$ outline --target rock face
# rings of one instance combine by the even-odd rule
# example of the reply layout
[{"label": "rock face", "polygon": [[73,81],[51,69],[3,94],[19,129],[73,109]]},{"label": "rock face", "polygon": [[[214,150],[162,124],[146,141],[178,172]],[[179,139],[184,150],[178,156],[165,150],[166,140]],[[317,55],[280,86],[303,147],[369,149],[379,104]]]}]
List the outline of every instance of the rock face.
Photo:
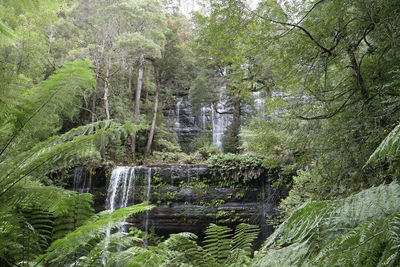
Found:
[{"label": "rock face", "polygon": [[[226,87],[224,84],[220,89],[219,99],[214,105],[205,106],[201,107],[196,119],[193,113],[192,107],[190,103],[188,95],[184,95],[176,96],[174,104],[166,107],[164,110],[164,116],[167,118],[166,125],[169,130],[176,133],[178,137],[178,141],[183,152],[192,152],[196,149],[192,143],[201,133],[207,130],[212,130],[212,141],[215,147],[219,148],[222,152],[223,148],[223,139],[230,124],[232,123],[233,115],[228,113],[232,111],[229,102],[229,97],[225,94]],[[265,92],[261,91],[253,92],[253,103],[243,103],[242,110],[243,114],[258,115],[264,115],[265,99]]]},{"label": "rock face", "polygon": [[201,128],[197,126],[195,118],[192,113],[192,107],[190,103],[187,95],[183,96],[176,97],[176,101],[175,105],[168,106],[164,110],[164,116],[168,118],[166,122],[166,125],[169,130],[175,132],[178,137],[178,141],[181,147],[182,151],[187,152],[193,152],[194,148],[191,142],[202,132]]},{"label": "rock face", "polygon": [[[148,231],[151,227],[155,228],[156,233],[166,236],[171,233],[175,233],[187,231],[202,235],[206,227],[211,223],[233,227],[242,222],[259,225],[261,229],[261,236],[265,237],[272,233],[273,229],[271,225],[266,224],[267,217],[272,217],[276,215],[279,200],[287,193],[285,188],[270,187],[272,177],[263,176],[258,180],[254,180],[250,183],[225,186],[211,181],[207,165],[173,164],[161,164],[157,165],[129,167],[114,167],[111,171],[111,179],[106,178],[104,169],[100,168],[94,171],[97,182],[91,184],[89,191],[95,195],[96,211],[104,210],[108,206],[131,205],[140,203],[147,200],[157,207],[148,213],[134,217],[128,220],[137,227]],[[106,186],[107,179],[111,183]],[[84,179],[88,180],[87,174]],[[76,192],[81,189],[75,188]]]}]

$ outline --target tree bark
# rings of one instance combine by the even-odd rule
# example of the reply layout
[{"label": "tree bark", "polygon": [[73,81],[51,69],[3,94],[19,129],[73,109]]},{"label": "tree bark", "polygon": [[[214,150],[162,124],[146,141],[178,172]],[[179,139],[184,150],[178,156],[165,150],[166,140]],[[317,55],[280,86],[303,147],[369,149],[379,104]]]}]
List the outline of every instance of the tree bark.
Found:
[{"label": "tree bark", "polygon": [[[140,108],[139,110],[141,92],[142,88],[143,80],[144,58],[144,54],[141,54],[139,60],[139,70],[137,84],[135,101],[134,120],[134,124],[137,125],[139,116]],[[135,157],[136,137],[136,133],[132,133],[134,134],[131,137],[131,152],[134,159]]]},{"label": "tree bark", "polygon": [[111,61],[111,57],[109,57],[108,60],[108,64],[106,72],[105,80],[104,91],[104,102],[105,106],[106,118],[108,120],[110,119],[109,106],[108,98],[109,94],[109,81],[110,77]]},{"label": "tree bark", "polygon": [[148,139],[144,156],[144,158],[147,158],[150,153],[151,148],[154,135],[155,128],[157,116],[159,101],[159,89],[160,85],[157,81],[156,88],[156,93],[155,98],[153,115],[152,122],[150,130]]},{"label": "tree bark", "polygon": [[96,98],[97,96],[96,91],[96,86],[93,90],[92,97],[92,107],[91,112],[92,110],[91,115],[91,121],[93,124],[96,120],[96,113],[95,115],[96,109]]},{"label": "tree bark", "polygon": [[238,137],[240,126],[241,105],[241,101],[240,99],[239,92],[235,92],[234,97],[234,108],[233,113],[232,130],[231,135],[232,139],[235,143],[238,142]]}]

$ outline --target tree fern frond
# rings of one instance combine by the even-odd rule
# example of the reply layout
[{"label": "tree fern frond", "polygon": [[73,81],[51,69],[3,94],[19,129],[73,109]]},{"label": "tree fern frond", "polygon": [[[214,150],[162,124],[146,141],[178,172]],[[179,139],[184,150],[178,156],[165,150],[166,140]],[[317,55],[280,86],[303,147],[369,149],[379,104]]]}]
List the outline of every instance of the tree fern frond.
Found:
[{"label": "tree fern frond", "polygon": [[392,155],[396,155],[400,153],[400,124],[394,128],[380,144],[370,157],[365,165],[367,165],[375,161],[379,158],[383,160],[385,160],[388,156]]},{"label": "tree fern frond", "polygon": [[[55,133],[56,127],[62,116],[71,117],[76,110],[75,105],[79,103],[82,90],[92,88],[94,84],[94,73],[90,68],[90,61],[76,61],[65,64],[65,67],[59,70],[47,80],[43,82],[38,86],[30,90],[25,91],[21,100],[16,106],[12,104],[13,98],[1,100],[6,103],[1,106],[12,110],[11,115],[7,121],[3,121],[3,123],[10,123],[13,125],[12,130],[9,135],[0,137],[0,159],[26,148],[32,147],[32,143],[26,142],[26,140],[32,141],[36,140],[41,141]],[[13,150],[9,150],[10,145],[13,145]]]},{"label": "tree fern frond", "polygon": [[245,250],[240,248],[235,248],[237,249],[233,249],[226,260],[224,264],[227,266],[234,267],[251,266],[251,259],[248,254],[249,254],[248,251]]},{"label": "tree fern frond", "polygon": [[0,199],[12,187],[27,176],[42,176],[51,170],[55,169],[50,167],[56,164],[59,166],[67,165],[69,160],[81,158],[85,158],[90,156],[95,157],[99,153],[95,146],[99,141],[99,137],[115,131],[123,132],[128,131],[127,126],[117,124],[112,121],[102,121],[79,127],[59,136],[55,136],[47,140],[36,145],[31,149],[7,160],[0,165]]},{"label": "tree fern frond", "polygon": [[303,242],[297,242],[292,244],[288,244],[284,247],[278,248],[273,247],[269,248],[266,254],[262,251],[257,252],[252,262],[252,266],[257,267],[272,266],[276,267],[285,266],[308,266],[307,261],[310,249],[310,244],[307,239]]},{"label": "tree fern frond", "polygon": [[74,230],[78,227],[83,225],[93,214],[93,209],[91,205],[93,204],[92,195],[88,194],[77,194],[73,196],[68,198],[63,201],[54,209],[52,209],[55,218],[54,223],[52,230],[53,233],[52,238],[54,240],[64,237],[68,233]]},{"label": "tree fern frond", "polygon": [[255,258],[256,266],[269,265],[287,265],[289,259],[291,264],[296,266],[308,264],[312,266],[375,266],[382,262],[390,262],[389,266],[395,266],[399,264],[397,249],[399,245],[399,226],[400,220],[397,215],[400,210],[398,204],[400,200],[400,187],[396,182],[388,185],[383,185],[369,189],[341,200],[331,201],[310,202],[295,210],[291,215],[268,239],[264,245],[263,249]]},{"label": "tree fern frond", "polygon": [[257,237],[259,232],[259,230],[258,226],[242,223],[237,226],[236,227],[234,235],[232,239],[232,249],[234,249],[238,248],[243,250],[249,253],[251,249],[252,244]]},{"label": "tree fern frond", "polygon": [[64,238],[54,241],[48,249],[46,254],[42,255],[42,259],[53,266],[63,266],[68,263],[73,263],[74,259],[73,255],[77,255],[77,257],[86,256],[87,251],[82,252],[81,249],[84,249],[86,245],[88,245],[91,240],[101,238],[107,232],[120,225],[121,222],[134,214],[152,209],[154,206],[144,203],[116,210],[113,212],[105,211],[95,215],[85,224],[74,231],[66,235]]},{"label": "tree fern frond", "polygon": [[142,247],[135,246],[125,250],[110,254],[107,262],[107,266],[114,266],[118,264],[121,266],[143,266],[139,260],[142,256],[143,255],[149,255],[153,252],[147,249]]},{"label": "tree fern frond", "polygon": [[204,242],[205,243],[204,247],[207,254],[216,260],[216,262],[221,263],[228,257],[231,249],[231,241],[232,231],[229,227],[223,226],[219,226],[214,224],[210,224],[210,225],[205,232],[206,236]]},{"label": "tree fern frond", "polygon": [[[1,22],[0,23],[0,36],[3,38],[0,38],[1,42],[4,42],[4,41],[3,37],[7,39],[12,42],[14,41],[16,37],[11,29]],[[1,45],[3,43],[0,43],[0,44]]]},{"label": "tree fern frond", "polygon": [[183,233],[175,234],[171,234],[169,238],[159,246],[161,248],[168,252],[166,258],[162,265],[168,266],[173,263],[177,263],[178,262],[182,264],[191,264],[195,266],[211,266],[216,263],[209,260],[211,259],[204,257],[205,251],[195,241],[198,237],[191,233]]},{"label": "tree fern frond", "polygon": [[101,242],[95,243],[93,247],[90,248],[90,251],[87,255],[83,256],[78,260],[80,265],[87,266],[98,266],[102,265],[103,261],[106,261],[109,266],[119,265],[123,263],[119,259],[117,255],[119,255],[119,251],[125,250],[133,245],[135,241],[138,241],[138,239],[124,232],[117,232],[113,234],[105,237]]}]

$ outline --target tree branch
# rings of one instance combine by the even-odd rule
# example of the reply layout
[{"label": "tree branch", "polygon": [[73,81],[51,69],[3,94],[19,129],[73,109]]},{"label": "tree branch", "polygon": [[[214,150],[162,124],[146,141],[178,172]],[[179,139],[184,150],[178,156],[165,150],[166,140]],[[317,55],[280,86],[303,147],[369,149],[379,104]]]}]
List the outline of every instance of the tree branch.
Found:
[{"label": "tree branch", "polygon": [[228,114],[233,114],[233,112],[231,111],[221,112],[223,111],[218,111],[217,106],[218,105],[212,104],[212,106],[215,112],[221,115]]},{"label": "tree branch", "polygon": [[313,117],[306,117],[299,115],[296,117],[303,120],[316,120],[332,118],[334,116],[344,109],[350,99],[354,94],[355,91],[353,91],[353,92],[342,104],[338,109],[333,112],[329,114],[321,115]]},{"label": "tree branch", "polygon": [[[304,32],[313,42],[315,44],[324,51],[323,52],[323,53],[327,53],[330,57],[332,55],[331,51],[320,44],[305,28],[301,26],[296,23],[296,24],[285,22],[274,20],[270,19],[259,14],[251,10],[246,7],[247,10],[258,17],[264,20],[268,21],[272,23],[288,26],[290,26],[294,28],[297,28]],[[322,3],[324,0],[320,1],[318,1]]]}]

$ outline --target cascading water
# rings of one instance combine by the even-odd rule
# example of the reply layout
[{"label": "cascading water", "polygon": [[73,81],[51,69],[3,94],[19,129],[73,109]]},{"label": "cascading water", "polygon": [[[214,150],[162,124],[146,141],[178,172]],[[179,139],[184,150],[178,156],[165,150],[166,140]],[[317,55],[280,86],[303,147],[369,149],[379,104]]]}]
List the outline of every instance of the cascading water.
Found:
[{"label": "cascading water", "polygon": [[90,189],[90,185],[86,185],[86,168],[84,167],[76,167],[74,170],[73,190],[80,193],[88,193]]},{"label": "cascading water", "polygon": [[[131,192],[133,192],[133,197],[135,192],[134,188],[135,182],[135,167],[130,167],[118,166],[120,167],[115,167],[112,171],[109,186],[107,193],[106,204],[106,209],[111,212],[117,209],[127,207],[128,201],[131,196]],[[109,246],[107,239],[111,236],[111,231],[107,229],[106,236],[106,242],[104,250]],[[120,231],[124,230],[122,224],[117,231]],[[106,257],[103,257],[102,261],[104,265],[106,262]]]},{"label": "cascading water", "polygon": [[264,115],[265,102],[265,98],[263,97],[262,96],[262,92],[260,91],[256,91],[258,92],[253,92],[254,106],[255,109],[258,115]]},{"label": "cascading water", "polygon": [[200,116],[199,121],[201,125],[201,127],[204,131],[207,127],[207,123],[208,117],[207,119],[207,114],[209,114],[210,108],[208,107],[201,107],[200,112]]},{"label": "cascading water", "polygon": [[117,209],[126,207],[130,196],[131,188],[134,183],[135,177],[135,167],[115,167],[112,171],[111,175],[110,182],[107,194],[106,205],[106,209],[113,211]]},{"label": "cascading water", "polygon": [[176,132],[179,132],[181,127],[181,123],[179,122],[181,121],[180,116],[180,112],[181,106],[183,99],[183,98],[179,97],[181,98],[177,98],[176,109],[176,117],[174,123],[174,127],[173,127]]},{"label": "cascading water", "polygon": [[213,144],[217,147],[222,150],[222,140],[224,135],[227,128],[231,122],[232,118],[232,114],[219,114],[216,110],[220,112],[226,112],[225,107],[227,103],[226,99],[224,97],[225,90],[226,86],[222,86],[221,89],[220,93],[219,102],[215,105],[217,106],[213,106],[212,113],[212,124],[213,140]]},{"label": "cascading water", "polygon": [[[146,200],[148,204],[150,203],[151,193],[151,168],[148,168],[147,175],[147,191]],[[146,211],[145,224],[145,229],[146,237],[144,243],[146,247],[148,243],[148,237],[147,239],[148,233],[148,227],[149,211]]]}]

